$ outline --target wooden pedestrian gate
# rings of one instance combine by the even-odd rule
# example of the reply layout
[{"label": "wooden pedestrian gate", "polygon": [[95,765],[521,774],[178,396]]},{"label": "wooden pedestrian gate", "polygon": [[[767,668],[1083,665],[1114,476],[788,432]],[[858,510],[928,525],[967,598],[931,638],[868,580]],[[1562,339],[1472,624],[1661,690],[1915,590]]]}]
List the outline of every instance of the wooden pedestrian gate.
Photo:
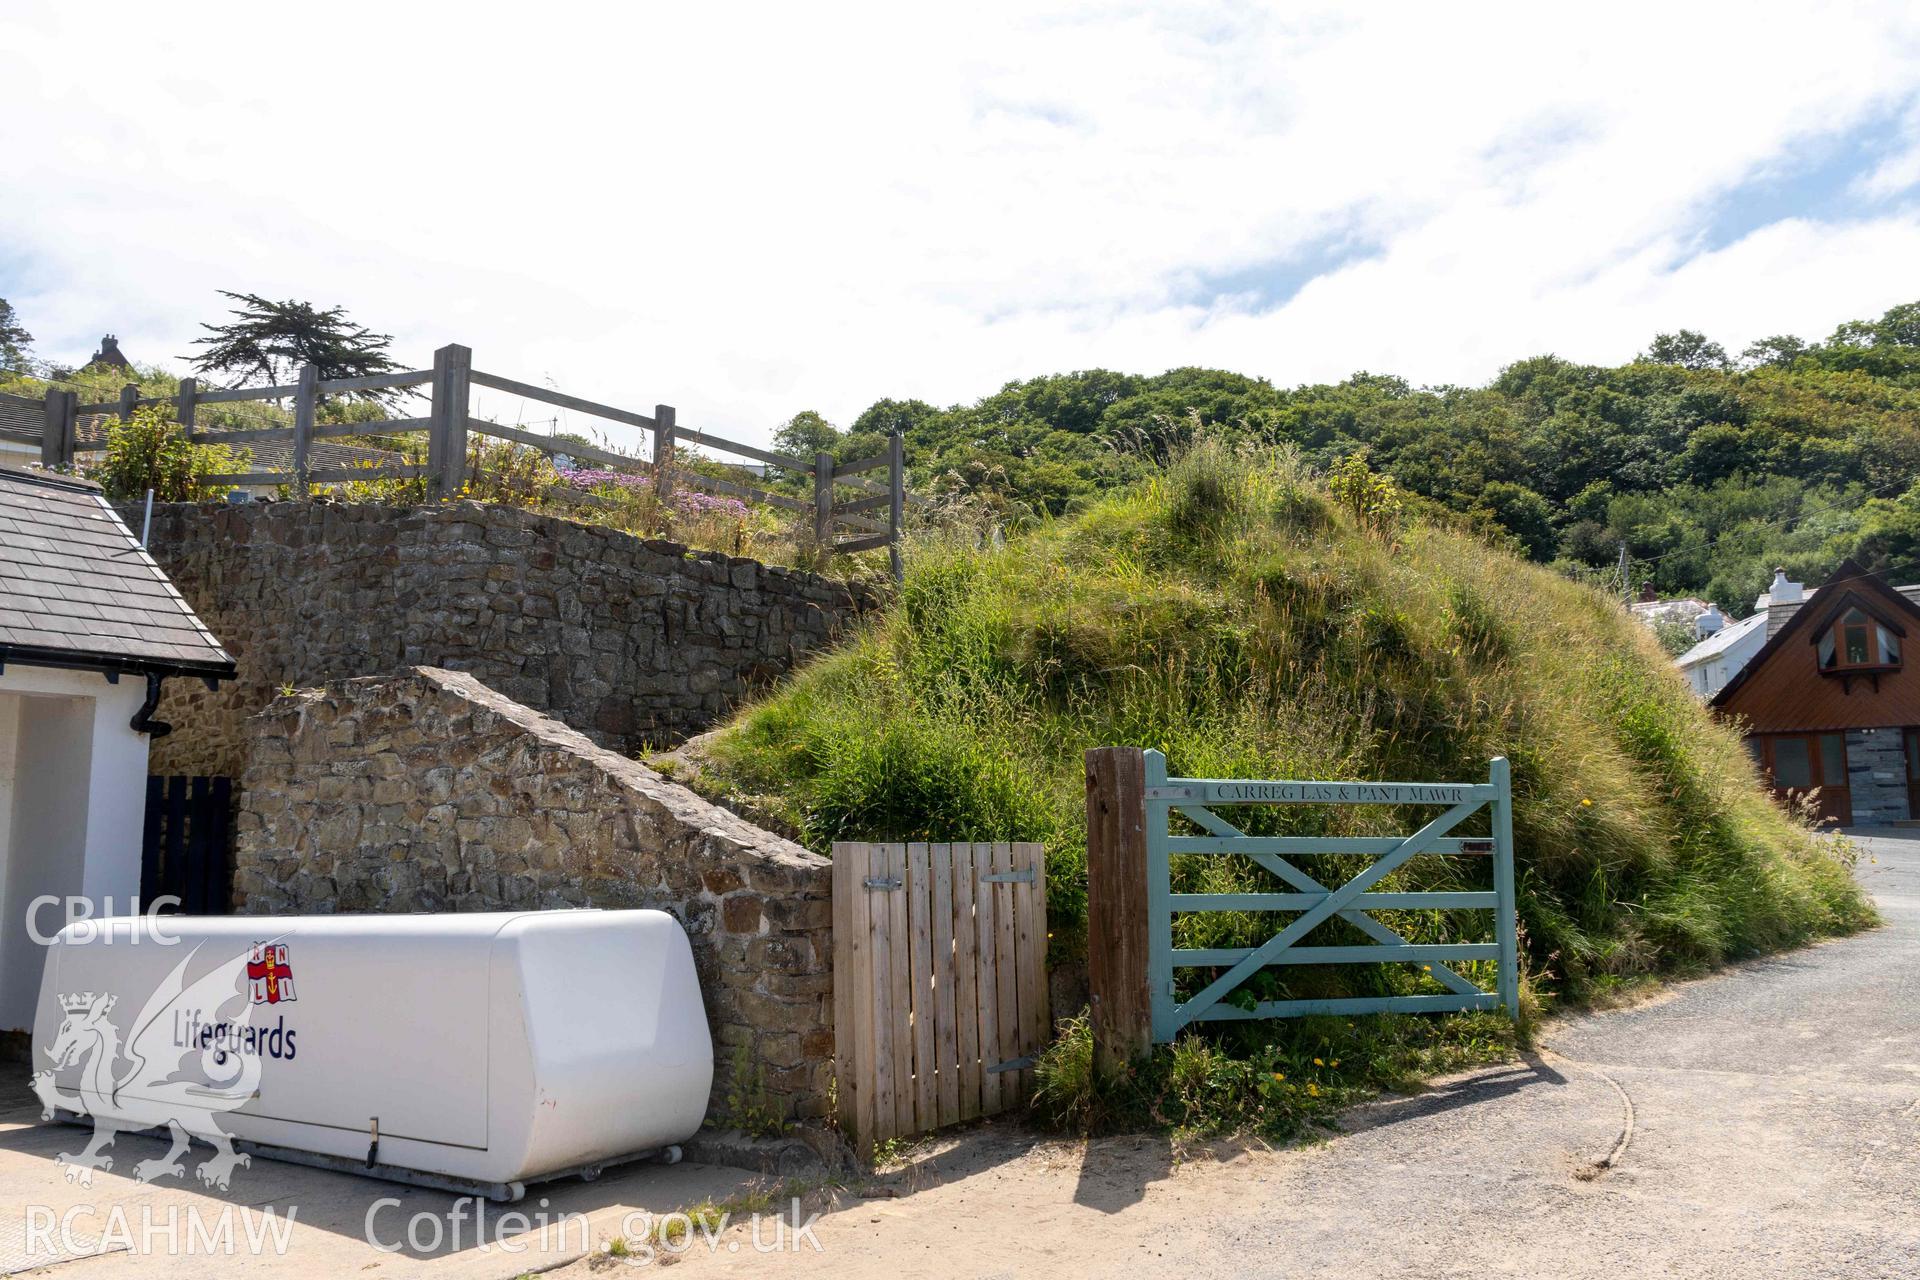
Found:
[{"label": "wooden pedestrian gate", "polygon": [[232,791],[229,777],[148,776],[143,832],[141,870],[141,902],[143,907],[164,895],[179,900],[169,910],[190,915],[227,914],[230,910],[232,886],[231,841]]},{"label": "wooden pedestrian gate", "polygon": [[[1153,1042],[1167,1042],[1192,1022],[1331,1014],[1518,1008],[1518,982],[1509,765],[1496,757],[1483,783],[1373,783],[1169,778],[1161,752],[1144,751],[1148,988]],[[1419,962],[1447,993],[1259,1002],[1249,1010],[1222,1000],[1265,966]],[[1216,811],[1235,807],[1296,804],[1446,805],[1446,810],[1408,837],[1250,837]],[[1299,913],[1267,941],[1252,948],[1183,949],[1172,946],[1175,913],[1213,911]],[[1244,855],[1292,889],[1284,893],[1172,893],[1169,859],[1174,855]],[[1395,869],[1421,854],[1491,856],[1491,889],[1470,891],[1366,892]],[[1491,909],[1494,913],[1494,942],[1414,944],[1367,913],[1380,909]],[[1375,859],[1363,872],[1334,889],[1292,862],[1298,856],[1362,853]],[[1303,937],[1336,915],[1375,940],[1371,946],[1301,946]],[[1497,990],[1489,992],[1448,965],[1449,961],[1496,960]],[[1176,970],[1224,967],[1224,972],[1182,1000]],[[1489,808],[1491,836],[1482,838],[1449,836],[1462,820]],[[1172,835],[1171,820],[1177,812],[1205,834]]]},{"label": "wooden pedestrian gate", "polygon": [[996,1113],[1022,1102],[1032,1086],[1032,1062],[1048,1035],[1044,847],[1031,843],[836,843],[833,848],[834,974],[837,1104],[842,1125],[864,1153],[874,1143]]}]

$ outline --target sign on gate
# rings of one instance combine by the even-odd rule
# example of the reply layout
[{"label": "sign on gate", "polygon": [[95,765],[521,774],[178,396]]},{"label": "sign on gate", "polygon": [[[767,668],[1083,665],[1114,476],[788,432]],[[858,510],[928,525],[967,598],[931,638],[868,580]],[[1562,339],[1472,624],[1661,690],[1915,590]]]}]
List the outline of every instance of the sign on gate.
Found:
[{"label": "sign on gate", "polygon": [[[1145,832],[1147,990],[1153,1042],[1169,1041],[1183,1028],[1198,1021],[1406,1011],[1518,1010],[1518,977],[1509,767],[1505,758],[1493,759],[1485,783],[1384,783],[1217,780],[1167,777],[1164,755],[1151,749],[1142,753]],[[1445,988],[1445,993],[1335,999],[1272,1000],[1244,1009],[1223,999],[1267,966],[1383,963],[1418,962]],[[1372,804],[1448,806],[1411,835],[1384,837],[1252,837],[1215,810],[1239,806],[1279,804]],[[1187,949],[1172,945],[1175,914],[1210,911],[1294,913],[1293,918],[1264,943],[1247,948]],[[1175,855],[1241,855],[1262,866],[1287,886],[1288,892],[1173,893],[1170,860]],[[1386,909],[1486,909],[1494,912],[1494,942],[1413,944],[1368,913]],[[1491,888],[1465,891],[1368,892],[1395,869],[1422,855],[1491,857]],[[1366,855],[1374,859],[1363,872],[1331,887],[1297,863],[1299,859],[1328,854]],[[1302,945],[1312,930],[1337,916],[1374,940],[1368,945]],[[1449,965],[1470,960],[1495,960],[1497,987],[1489,992]],[[1225,971],[1182,999],[1177,972],[1199,968]],[[1490,809],[1490,837],[1450,835],[1466,818]],[[1204,834],[1172,834],[1172,817],[1178,813]]]}]

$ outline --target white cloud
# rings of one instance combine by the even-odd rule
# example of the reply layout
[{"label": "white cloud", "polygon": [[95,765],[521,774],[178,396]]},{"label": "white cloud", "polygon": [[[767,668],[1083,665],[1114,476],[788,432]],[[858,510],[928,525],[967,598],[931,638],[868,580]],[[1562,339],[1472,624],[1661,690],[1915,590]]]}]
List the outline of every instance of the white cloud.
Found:
[{"label": "white cloud", "polygon": [[[1286,7],[849,7],[408,5],[176,10],[150,5],[11,5],[0,18],[10,156],[0,195],[0,283],[52,356],[82,357],[106,328],[138,359],[180,354],[225,287],[343,304],[422,363],[440,342],[468,342],[480,367],[636,407],[675,402],[683,423],[753,440],[807,405],[844,421],[882,394],[968,400],[1010,378],[1095,365],[1151,371],[1182,364],[1221,365],[1288,383],[1372,368],[1424,381],[1481,381],[1507,360],[1546,349],[1594,361],[1625,359],[1660,328],[1703,327],[1734,349],[1765,332],[1820,333],[1913,293],[1900,264],[1920,260],[1920,212],[1886,205],[1902,160],[1891,138],[1920,85],[1920,20],[1901,4],[1808,12],[1800,5]],[[1708,254],[1697,249],[1713,210],[1755,174],[1782,171],[1817,140],[1886,121],[1889,152],[1856,186],[1858,214],[1778,220]],[[1194,296],[1196,281],[1255,278],[1336,241],[1363,248],[1280,303]]]}]

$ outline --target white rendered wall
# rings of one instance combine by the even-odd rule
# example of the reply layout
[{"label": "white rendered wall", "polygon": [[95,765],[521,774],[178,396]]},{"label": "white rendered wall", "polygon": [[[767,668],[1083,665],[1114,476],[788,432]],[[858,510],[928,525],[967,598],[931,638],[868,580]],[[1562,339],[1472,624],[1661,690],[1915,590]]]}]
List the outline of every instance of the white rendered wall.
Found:
[{"label": "white rendered wall", "polygon": [[[145,678],[125,676],[116,686],[97,673],[13,665],[0,674],[0,734],[11,723],[10,809],[0,850],[0,1031],[30,1028],[44,952],[27,931],[28,911],[36,896],[85,897],[93,903],[96,914],[128,912],[139,888],[148,739],[129,726],[145,695]],[[61,907],[43,908],[36,920],[42,935],[54,933],[65,918]]]}]

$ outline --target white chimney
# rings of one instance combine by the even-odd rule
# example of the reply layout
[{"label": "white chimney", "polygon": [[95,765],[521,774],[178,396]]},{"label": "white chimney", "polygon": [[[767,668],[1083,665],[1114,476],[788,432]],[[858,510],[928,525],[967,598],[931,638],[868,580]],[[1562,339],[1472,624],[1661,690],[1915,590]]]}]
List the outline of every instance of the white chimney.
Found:
[{"label": "white chimney", "polygon": [[1725,626],[1725,618],[1716,605],[1710,603],[1705,611],[1696,617],[1695,622],[1696,633],[1703,638],[1716,634]]},{"label": "white chimney", "polygon": [[1769,604],[1776,605],[1801,603],[1804,599],[1804,584],[1790,581],[1787,577],[1783,568],[1777,568],[1769,591]]}]

